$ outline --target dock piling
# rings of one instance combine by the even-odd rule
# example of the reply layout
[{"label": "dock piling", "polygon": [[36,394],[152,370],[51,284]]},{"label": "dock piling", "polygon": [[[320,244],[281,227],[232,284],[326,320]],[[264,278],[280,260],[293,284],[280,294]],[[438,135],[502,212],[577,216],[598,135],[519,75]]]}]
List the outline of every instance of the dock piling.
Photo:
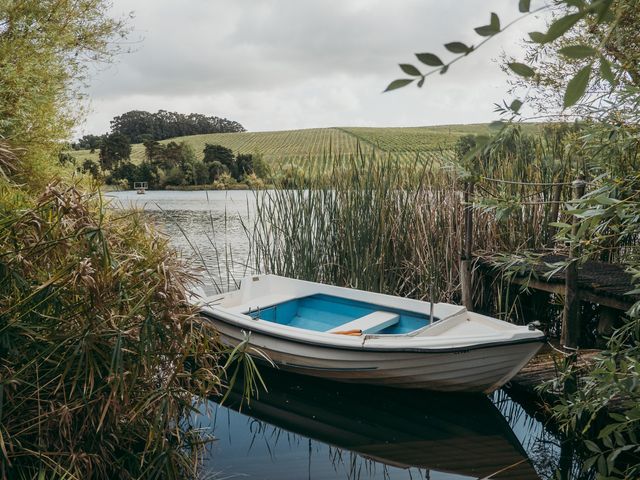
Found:
[{"label": "dock piling", "polygon": [[461,250],[460,269],[460,276],[462,295],[462,304],[469,310],[473,310],[472,281],[472,260],[473,238],[473,200],[474,184],[470,181],[466,181],[464,189],[464,233],[463,242]]},{"label": "dock piling", "polygon": [[[579,253],[579,247],[572,242],[569,250],[568,265],[565,278],[565,288],[563,316],[561,339],[562,345],[569,348],[577,348],[580,344],[582,328],[580,314],[580,298],[578,284],[578,272],[577,268],[576,257]],[[573,190],[573,199],[577,200],[583,197],[585,193],[586,183],[583,177],[579,176],[572,184]],[[576,235],[578,226],[575,216],[572,219],[572,235]]]}]

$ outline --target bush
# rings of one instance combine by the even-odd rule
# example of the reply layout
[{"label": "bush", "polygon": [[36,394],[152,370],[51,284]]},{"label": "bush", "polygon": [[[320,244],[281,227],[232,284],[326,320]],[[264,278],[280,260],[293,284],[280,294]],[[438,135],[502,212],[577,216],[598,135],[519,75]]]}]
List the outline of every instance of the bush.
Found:
[{"label": "bush", "polygon": [[228,168],[219,161],[214,161],[208,164],[209,176],[209,181],[214,181],[218,180],[220,176],[226,173],[228,174],[229,172]]},{"label": "bush", "polygon": [[173,185],[177,186],[185,184],[186,178],[184,171],[180,167],[176,166],[167,171],[163,181],[163,185]]},{"label": "bush", "polygon": [[100,169],[98,164],[92,160],[87,158],[82,161],[81,169],[82,173],[87,173],[91,175],[95,179],[100,178]]},{"label": "bush", "polygon": [[253,171],[259,178],[265,179],[270,176],[271,172],[270,167],[264,159],[262,154],[253,154]]},{"label": "bush", "polygon": [[127,215],[106,219],[91,198],[75,189],[52,184],[30,207],[14,188],[0,188],[0,259],[0,383],[4,387],[0,396],[0,436],[2,443],[0,467],[6,478],[140,478],[170,478],[195,476],[193,457],[205,439],[198,429],[189,429],[188,416],[200,399],[216,392],[220,384],[214,332],[199,322],[187,300],[186,287],[193,280],[188,268],[163,237],[155,234],[139,217]]},{"label": "bush", "polygon": [[244,181],[249,188],[256,190],[265,188],[265,182],[254,173],[251,173],[244,178]]},{"label": "bush", "polygon": [[126,162],[119,165],[112,173],[110,177],[110,182],[115,183],[121,180],[126,180],[128,188],[132,188],[135,182],[143,181],[141,178],[141,173],[139,167],[130,162]]},{"label": "bush", "polygon": [[192,164],[192,170],[193,184],[198,185],[202,185],[210,183],[210,171],[209,167],[202,162],[197,161]]},{"label": "bush", "polygon": [[236,174],[235,179],[239,180],[243,177],[250,174],[254,172],[254,168],[253,164],[254,162],[252,154],[238,154],[236,160]]}]

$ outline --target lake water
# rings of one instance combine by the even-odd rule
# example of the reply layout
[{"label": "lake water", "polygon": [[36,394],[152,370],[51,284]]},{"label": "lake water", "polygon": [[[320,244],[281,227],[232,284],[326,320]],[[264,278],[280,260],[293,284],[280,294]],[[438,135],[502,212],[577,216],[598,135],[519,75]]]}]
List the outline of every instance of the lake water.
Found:
[{"label": "lake water", "polygon": [[[527,480],[552,478],[560,466],[565,478],[573,478],[580,470],[579,463],[565,444],[502,390],[490,396],[444,395],[422,392],[347,385],[267,370],[264,374],[269,391],[241,407],[239,393],[230,395],[224,407],[211,400],[196,419],[200,425],[211,430],[217,439],[210,447],[204,462],[204,472],[220,479],[239,478],[284,480],[359,479],[459,479],[486,478]],[[113,208],[141,208],[171,238],[172,242],[198,265],[225,265],[202,273],[208,291],[221,288],[251,271],[247,261],[250,251],[246,233],[255,204],[254,194],[246,191],[195,191],[191,192],[149,191],[144,195],[128,192],[108,193]]]}]

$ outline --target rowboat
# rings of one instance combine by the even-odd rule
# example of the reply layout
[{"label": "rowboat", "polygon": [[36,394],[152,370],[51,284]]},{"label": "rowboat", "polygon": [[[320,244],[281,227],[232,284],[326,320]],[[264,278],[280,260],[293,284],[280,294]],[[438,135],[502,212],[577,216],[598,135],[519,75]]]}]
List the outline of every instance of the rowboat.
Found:
[{"label": "rowboat", "polygon": [[440,391],[492,392],[506,383],[538,352],[546,336],[532,325],[519,326],[469,311],[458,305],[427,302],[271,275],[260,275],[242,279],[239,289],[213,297],[201,297],[198,301],[202,316],[214,323],[223,343],[234,346],[248,338],[249,344],[271,360],[277,367],[287,371],[344,382],[362,383],[394,387]]}]

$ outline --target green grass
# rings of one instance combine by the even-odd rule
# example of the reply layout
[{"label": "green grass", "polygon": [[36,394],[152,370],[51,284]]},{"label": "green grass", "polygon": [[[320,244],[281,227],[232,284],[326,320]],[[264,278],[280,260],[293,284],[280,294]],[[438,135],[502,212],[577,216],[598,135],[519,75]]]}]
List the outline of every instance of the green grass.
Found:
[{"label": "green grass", "polygon": [[[419,156],[425,159],[450,159],[451,149],[459,137],[468,134],[489,134],[488,124],[472,124],[470,125],[451,125],[424,127],[404,127],[382,128],[364,127],[322,128],[266,132],[253,132],[209,134],[180,137],[165,140],[161,143],[185,141],[192,146],[200,160],[203,155],[202,151],[206,143],[219,144],[231,149],[236,153],[262,154],[266,161],[273,164],[295,163],[301,164],[309,160],[315,160],[336,155],[350,155],[358,153],[386,153],[401,160],[412,160]],[[140,143],[132,146],[132,161],[137,164],[144,159],[144,147]],[[72,152],[79,161],[88,158],[98,161],[98,152],[91,153],[87,150]]]}]

